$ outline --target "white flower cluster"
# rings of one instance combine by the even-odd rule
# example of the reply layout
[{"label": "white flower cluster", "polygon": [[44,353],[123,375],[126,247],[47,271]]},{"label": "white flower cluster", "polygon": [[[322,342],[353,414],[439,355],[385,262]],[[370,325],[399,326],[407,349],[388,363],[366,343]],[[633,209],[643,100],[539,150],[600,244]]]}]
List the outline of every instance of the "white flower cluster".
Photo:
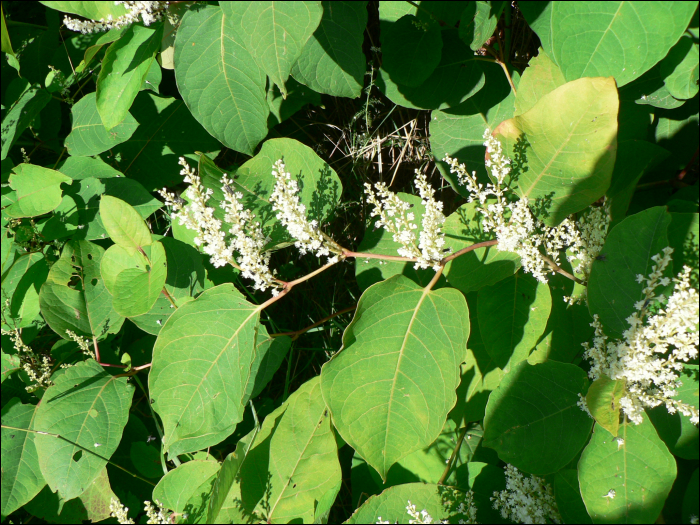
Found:
[{"label": "white flower cluster", "polygon": [[110,511],[110,516],[116,519],[118,523],[126,525],[136,523],[128,517],[128,508],[121,504],[120,500],[113,498],[111,498],[109,507]]},{"label": "white flower cluster", "polygon": [[[477,524],[476,517],[477,510],[474,504],[474,492],[470,490],[465,493],[465,498],[456,509],[456,513],[464,515],[466,519],[461,518],[458,523],[463,524]],[[437,521],[424,509],[418,513],[415,505],[409,500],[405,510],[410,517],[409,524],[426,524],[441,523],[445,524],[450,522],[447,520]],[[392,522],[383,520],[380,515],[377,519],[376,524],[389,524]]]},{"label": "white flower cluster", "polygon": [[415,217],[414,213],[410,211],[411,205],[403,201],[382,182],[375,184],[374,191],[370,183],[365,183],[365,191],[368,202],[374,206],[371,216],[379,218],[376,223],[376,227],[383,227],[393,235],[393,240],[403,246],[396,251],[401,256],[416,259],[414,267],[423,269],[431,267],[436,271],[440,269],[440,262],[444,255],[445,236],[441,229],[446,219],[443,213],[443,203],[434,199],[435,191],[428,182],[425,174],[416,170],[415,185],[418,190],[425,209],[422,219],[422,230],[419,235],[417,248],[415,230],[419,227],[414,223]]},{"label": "white flower cluster", "polygon": [[[36,383],[26,387],[27,392],[33,392],[40,388],[46,388],[54,384],[50,379],[51,375],[52,363],[50,358],[45,355],[36,354],[31,347],[25,344],[21,337],[21,333],[19,329],[7,330],[3,328],[1,331],[2,335],[8,335],[18,356],[21,367],[27,374],[30,380]],[[4,324],[9,324],[5,314],[10,308],[10,300],[8,299],[3,303],[2,312],[2,319]]]},{"label": "white flower cluster", "polygon": [[[146,501],[144,509],[147,515],[147,524],[171,524],[171,517],[172,513],[162,506],[162,504],[157,500],[155,500],[155,506],[150,501]],[[183,519],[187,519],[187,516],[183,514]]]},{"label": "white flower cluster", "polygon": [[606,234],[609,220],[606,208],[590,213],[577,223],[568,218],[555,228],[548,228],[532,215],[527,197],[514,200],[514,195],[510,195],[511,201],[507,198],[509,190],[505,183],[511,171],[511,160],[504,155],[501,144],[487,129],[484,134],[488,157],[485,163],[490,170],[493,183],[489,183],[485,186],[477,181],[475,172],[469,173],[465,165],[448,156],[443,159],[450,167],[450,172],[456,174],[459,182],[470,192],[469,202],[478,201],[480,205],[477,209],[482,214],[482,227],[485,232],[494,232],[498,241],[497,249],[512,252],[520,256],[524,270],[533,274],[540,282],[546,282],[548,272],[554,270],[547,267],[547,262],[542,256],[542,249],[550,260],[556,264],[559,260],[559,252],[568,246],[571,251],[567,259],[580,261],[575,271],[587,278],[591,262],[599,253]]},{"label": "white flower cluster", "polygon": [[127,26],[140,20],[147,26],[161,19],[165,10],[167,9],[169,2],[165,1],[114,1],[115,5],[123,4],[128,11],[125,15],[113,19],[111,15],[98,21],[73,19],[67,16],[64,17],[64,25],[70,30],[87,34],[107,31],[111,29],[116,29]]},{"label": "white flower cluster", "polygon": [[278,160],[274,165],[272,173],[276,180],[275,187],[270,197],[270,201],[273,205],[273,209],[277,212],[277,217],[295,240],[295,245],[303,255],[308,252],[315,253],[319,257],[327,255],[329,264],[337,262],[342,251],[338,245],[320,231],[317,220],[308,221],[306,214],[306,207],[301,203],[297,194],[299,190],[298,183],[291,176],[282,160]]},{"label": "white flower cluster", "polygon": [[[693,424],[698,424],[698,408],[674,399],[680,382],[679,375],[687,361],[697,358],[700,341],[698,329],[699,301],[698,292],[689,284],[691,269],[686,266],[676,279],[673,294],[667,299],[661,294],[657,296],[655,292],[657,287],[670,285],[671,279],[662,276],[671,259],[672,248],[665,248],[662,253],[651,258],[654,263],[650,276],[637,275],[637,282],[644,283],[643,298],[635,304],[636,311],[626,319],[631,327],[625,331],[621,340],[609,342],[597,315],[591,325],[596,329],[593,344],[584,343],[584,356],[592,363],[588,374],[594,380],[604,375],[614,380],[625,380],[626,390],[620,404],[627,417],[636,424],[643,422],[642,415],[645,407],[651,408],[664,404],[671,415],[677,411],[689,417]],[[660,305],[653,315],[648,308],[653,305]]]},{"label": "white flower cluster", "polygon": [[[204,188],[201,179],[181,156],[180,163],[183,167],[181,174],[186,182],[190,184],[184,194],[189,203],[164,189],[158,193],[165,198],[166,205],[173,207],[173,217],[178,219],[180,224],[196,232],[195,244],[202,247],[203,252],[210,256],[212,265],[218,267],[229,264],[241,270],[244,277],[254,280],[254,288],[263,291],[272,287],[273,294],[277,294],[279,283],[269,270],[269,255],[262,251],[265,243],[260,224],[254,221],[255,216],[240,203],[243,196],[231,188],[232,182],[225,174],[221,180],[224,196],[220,206],[226,213],[225,220],[232,225],[228,233],[232,236],[227,243],[226,234],[222,229],[222,222],[214,217],[214,208],[207,206],[207,202],[213,193],[212,189]],[[238,252],[238,258],[234,257],[234,252]]]},{"label": "white flower cluster", "polygon": [[587,404],[587,401],[585,396],[584,396],[580,393],[578,393],[579,400],[577,403],[577,405],[581,411],[585,412],[591,419],[595,419],[591,413]]},{"label": "white flower cluster", "polygon": [[94,351],[90,349],[90,342],[86,338],[79,336],[70,330],[66,330],[66,334],[75,342],[76,342],[82,353],[88,357],[96,359]]},{"label": "white flower cluster", "polygon": [[503,518],[508,519],[516,523],[532,524],[561,523],[561,518],[554,497],[552,488],[542,479],[535,476],[525,477],[513,466],[509,464],[505,466],[506,490],[499,492],[495,492],[492,498],[493,508],[500,511]]}]

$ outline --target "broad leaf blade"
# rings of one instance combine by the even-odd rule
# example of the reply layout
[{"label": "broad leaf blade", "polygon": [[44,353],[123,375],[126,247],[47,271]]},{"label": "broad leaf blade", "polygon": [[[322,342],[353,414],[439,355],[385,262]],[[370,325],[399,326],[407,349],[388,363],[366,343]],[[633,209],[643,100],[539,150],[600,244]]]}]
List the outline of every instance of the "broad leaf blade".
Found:
[{"label": "broad leaf blade", "polygon": [[128,384],[126,377],[113,377],[93,360],[87,360],[69,368],[55,380],[55,384],[45,392],[35,420],[34,429],[59,435],[79,446],[53,436],[39,435],[35,438],[41,471],[52,491],[57,491],[62,500],[69,500],[79,496],[85,491],[106,465],[106,461],[116,450],[128,418],[134,387]]},{"label": "broad leaf blade", "polygon": [[10,178],[10,186],[17,191],[17,201],[3,212],[12,218],[32,217],[45,214],[55,209],[60,204],[62,196],[61,183],[71,183],[70,178],[57,171],[30,164],[20,164],[14,168]]},{"label": "broad leaf blade", "polygon": [[498,138],[504,138],[510,158],[515,158],[511,153],[518,142],[526,141],[523,164],[518,181],[518,191],[522,197],[527,197],[532,203],[539,199],[548,216],[543,218],[548,225],[556,225],[572,213],[583,210],[602,196],[609,187],[615,160],[617,145],[617,119],[619,102],[614,79],[610,78],[585,78],[565,84],[542,96],[530,110],[499,125],[493,134]]},{"label": "broad leaf blade", "polygon": [[433,72],[440,62],[443,44],[440,27],[437,22],[427,23],[422,23],[414,15],[405,15],[394,23],[383,25],[384,30],[382,34],[382,67],[393,83],[404,86],[415,87],[423,83]]},{"label": "broad leaf blade", "polygon": [[644,414],[644,421],[639,425],[628,422],[621,425],[617,439],[601,426],[597,425],[590,442],[585,449],[578,464],[579,480],[584,503],[594,523],[652,523],[657,519],[676,476],[676,464],[673,457],[658,436],[651,423]]},{"label": "broad leaf blade", "polygon": [[451,289],[430,290],[422,288],[403,276],[399,275],[371,287],[361,297],[355,317],[343,335],[343,350],[322,368],[321,379],[324,398],[333,416],[334,424],[343,438],[385,479],[389,468],[398,460],[434,441],[442,430],[447,414],[456,402],[455,390],[459,382],[459,365],[466,359],[466,344],[469,332],[469,316],[466,302],[461,293]]},{"label": "broad leaf blade", "polygon": [[164,448],[171,456],[204,448],[218,443],[233,432],[237,423],[242,420],[247,386],[250,376],[250,368],[255,358],[256,331],[259,315],[259,308],[247,302],[233,285],[228,284],[209,289],[198,298],[178,308],[161,330],[153,351],[153,363],[149,379],[151,395],[154,400],[153,408],[162,418],[164,429]]},{"label": "broad leaf blade", "polygon": [[220,466],[217,461],[193,460],[182,464],[174,470],[169,471],[167,475],[163,477],[153,491],[153,497],[159,501],[162,505],[178,513],[182,513],[187,510],[188,517],[186,523],[202,523],[199,519],[200,515],[192,508],[185,508],[192,497],[202,494],[208,497]]},{"label": "broad leaf blade", "polygon": [[159,297],[165,284],[167,275],[167,266],[164,246],[159,242],[154,242],[150,247],[149,259],[146,268],[128,268],[120,272],[115,279],[113,289],[113,302],[115,311],[125,317],[133,317],[147,313]]},{"label": "broad leaf blade", "polygon": [[523,361],[504,377],[500,385],[490,396],[484,421],[484,445],[497,451],[501,460],[512,464],[520,470],[540,476],[551,474],[566,466],[584,446],[589,437],[593,422],[577,405],[580,396],[586,389],[588,381],[583,370],[573,365],[550,361],[535,365]]},{"label": "broad leaf blade", "polygon": [[2,408],[2,515],[3,519],[27,503],[35,497],[46,483],[41,473],[35,442],[35,437],[33,433],[10,429],[3,426],[15,427],[21,429],[32,429],[33,423],[38,406],[21,404],[19,398],[15,398]]},{"label": "broad leaf blade", "polygon": [[323,9],[320,1],[283,2],[261,1],[249,3],[240,23],[246,35],[246,45],[248,50],[263,70],[278,87],[286,97],[285,84],[297,59],[301,56],[303,48],[320,23],[323,13]]},{"label": "broad leaf blade", "polygon": [[114,242],[119,245],[130,250],[137,250],[152,243],[150,231],[137,211],[123,200],[111,196],[105,195],[101,199],[99,208],[102,221],[107,232]]},{"label": "broad leaf blade", "polygon": [[245,46],[244,38],[236,17],[223,3],[222,7],[208,6],[201,9],[188,11],[183,18],[177,32],[174,57],[176,78],[180,92],[192,115],[215,137],[232,149],[251,155],[258,144],[267,134],[268,105],[265,100],[265,75],[257,65]]},{"label": "broad leaf blade", "polygon": [[331,95],[355,98],[359,96],[363,85],[366,66],[366,59],[362,49],[365,28],[367,24],[367,11],[365,2],[323,1],[323,16],[319,26],[304,47],[301,55],[292,68],[292,74],[295,79],[317,92]]},{"label": "broad leaf blade", "polygon": [[32,122],[51,99],[51,95],[46,89],[40,89],[39,85],[32,86],[25,80],[16,79],[19,82],[24,82],[26,85],[22,93],[3,116],[1,137],[2,147],[0,158],[4,161],[7,156],[11,147],[23,132]]},{"label": "broad leaf blade", "polygon": [[97,81],[96,98],[96,106],[105,128],[109,131],[123,121],[141,88],[157,52],[162,38],[163,24],[154,24],[154,27],[146,27],[139,24],[131,24],[122,36],[107,49]]}]

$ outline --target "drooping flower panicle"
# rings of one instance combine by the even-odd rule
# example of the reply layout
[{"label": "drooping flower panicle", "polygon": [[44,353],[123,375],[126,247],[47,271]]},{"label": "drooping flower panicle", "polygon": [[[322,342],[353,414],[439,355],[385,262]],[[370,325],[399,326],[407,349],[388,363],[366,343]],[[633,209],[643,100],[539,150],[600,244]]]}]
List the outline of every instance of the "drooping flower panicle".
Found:
[{"label": "drooping flower panicle", "polygon": [[110,15],[97,21],[93,20],[84,20],[74,19],[67,16],[64,17],[64,25],[70,30],[87,34],[107,31],[113,29],[118,29],[132,24],[141,20],[147,26],[161,19],[169,4],[167,1],[114,1],[115,5],[123,4],[128,12],[120,17],[114,18]]},{"label": "drooping flower panicle", "polygon": [[[655,291],[659,286],[667,286],[671,280],[663,275],[671,260],[672,248],[665,248],[662,253],[651,258],[654,263],[650,276],[637,275],[637,281],[645,284],[642,292],[643,296],[635,305],[635,312],[626,319],[630,327],[623,334],[622,339],[610,342],[597,315],[591,325],[595,328],[593,344],[584,343],[584,356],[592,363],[588,375],[594,380],[604,375],[611,379],[625,381],[625,393],[621,399],[620,404],[626,416],[636,424],[642,423],[644,408],[665,405],[669,413],[679,412],[689,417],[693,424],[698,424],[698,408],[674,398],[681,383],[680,376],[686,362],[698,358],[699,334],[698,329],[699,301],[698,292],[690,286],[691,269],[687,267],[674,279],[675,285],[673,293],[668,299],[662,294],[657,295]],[[659,307],[654,314],[650,308],[653,304]]]}]

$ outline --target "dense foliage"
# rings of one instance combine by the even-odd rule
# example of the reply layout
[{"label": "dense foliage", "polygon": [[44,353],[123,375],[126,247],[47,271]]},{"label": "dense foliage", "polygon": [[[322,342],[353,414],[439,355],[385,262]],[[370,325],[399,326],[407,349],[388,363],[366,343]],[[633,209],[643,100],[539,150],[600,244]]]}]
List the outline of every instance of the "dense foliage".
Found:
[{"label": "dense foliage", "polygon": [[698,2],[317,2],[45,2],[3,2],[2,24],[2,522],[237,523],[491,523],[698,523]]}]

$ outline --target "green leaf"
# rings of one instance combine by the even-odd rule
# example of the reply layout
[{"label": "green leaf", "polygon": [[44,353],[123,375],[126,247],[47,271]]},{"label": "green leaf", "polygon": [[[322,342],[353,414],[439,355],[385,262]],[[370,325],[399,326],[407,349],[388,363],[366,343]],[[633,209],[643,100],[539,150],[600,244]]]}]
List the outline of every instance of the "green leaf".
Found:
[{"label": "green leaf", "polygon": [[[670,415],[666,406],[661,405],[646,412],[657,431],[660,437],[666,444],[670,452],[677,457],[696,461],[699,457],[699,434],[697,425],[690,422],[690,418],[677,412]],[[677,394],[673,398],[698,409],[700,405],[698,398],[699,385],[698,380],[698,365],[685,364],[680,374],[681,386],[677,388]]]},{"label": "green leaf", "polygon": [[658,165],[669,156],[669,152],[653,143],[640,140],[626,140],[618,143],[618,149],[610,187],[606,193],[610,201],[610,212],[613,222],[618,222],[625,217],[638,182],[645,173]]},{"label": "green leaf", "polygon": [[12,46],[7,27],[4,14],[4,10],[0,6],[1,30],[1,38],[2,46],[1,48],[2,52],[14,57],[16,56]]},{"label": "green leaf", "polygon": [[506,2],[500,1],[477,1],[468,3],[461,16],[459,28],[459,36],[471,49],[475,51],[481,48],[493,34]]},{"label": "green leaf", "polygon": [[698,92],[699,68],[699,47],[697,42],[697,38],[693,39],[689,34],[684,34],[675,46],[671,49],[666,57],[660,64],[660,73],[664,80],[664,84],[672,96],[679,99],[688,99],[694,97]]},{"label": "green leaf", "polygon": [[58,11],[66,13],[75,14],[91,20],[99,20],[103,18],[107,19],[110,14],[114,19],[124,15],[128,12],[125,6],[108,2],[82,1],[41,1],[45,6]]},{"label": "green leaf", "polygon": [[469,2],[465,1],[437,1],[425,2],[421,5],[411,4],[407,2],[395,1],[387,1],[381,0],[379,7],[379,17],[381,22],[395,22],[403,16],[407,14],[411,14],[417,16],[420,21],[425,22],[436,20],[443,26],[447,26],[454,27],[460,20],[460,16]]},{"label": "green leaf", "polygon": [[96,96],[96,102],[97,110],[107,131],[112,129],[123,121],[129,114],[129,110],[142,87],[155,56],[160,47],[163,31],[163,24],[154,24],[154,27],[147,27],[137,24],[131,24],[120,38],[109,46],[104,57],[97,81]]},{"label": "green leaf", "polygon": [[584,450],[578,465],[579,480],[584,503],[594,523],[654,523],[658,517],[676,476],[676,464],[673,457],[660,439],[647,417],[643,414],[644,420],[639,426],[629,422],[621,424],[617,440],[601,426],[596,426],[590,442]]},{"label": "green leaf", "polygon": [[586,403],[590,411],[597,423],[608,431],[616,438],[618,434],[620,413],[620,400],[625,392],[625,384],[624,380],[612,380],[603,375],[601,376],[591,384],[586,395]]},{"label": "green leaf", "polygon": [[[181,514],[186,512],[188,516],[184,522],[189,523],[201,523],[198,519],[202,514],[202,499],[209,495],[220,466],[218,462],[214,461],[193,460],[182,464],[174,470],[169,471],[167,475],[163,477],[153,491],[153,498],[157,500],[165,507]],[[198,498],[200,506],[187,505],[193,497]]]},{"label": "green leaf", "polygon": [[569,523],[590,524],[592,521],[583,502],[579,486],[578,473],[575,469],[564,469],[555,474],[553,486],[556,504],[564,523]]},{"label": "green leaf", "polygon": [[66,137],[65,144],[70,155],[78,157],[86,157],[102,153],[130,139],[139,125],[136,119],[128,112],[116,126],[109,130],[105,129],[96,104],[96,93],[90,93],[79,100],[71,109],[72,117],[72,128],[70,134]]},{"label": "green leaf", "polygon": [[518,190],[520,195],[534,201],[540,200],[548,215],[544,220],[548,225],[556,225],[572,213],[581,211],[600,198],[609,187],[612,174],[617,146],[617,116],[619,103],[614,78],[584,78],[563,85],[541,97],[529,111],[500,124],[493,134],[506,142],[507,155],[514,159],[512,152],[517,142],[525,141],[524,161],[518,181]]},{"label": "green leaf", "polygon": [[591,315],[597,314],[609,337],[621,338],[623,332],[629,328],[627,318],[636,311],[635,303],[643,298],[642,290],[646,286],[641,282],[637,282],[637,275],[648,277],[654,264],[651,257],[662,252],[668,245],[667,229],[671,221],[671,217],[664,207],[659,206],[641,212],[627,218],[610,230],[600,254],[605,258],[593,260],[588,286],[588,301]]},{"label": "green leaf", "polygon": [[518,273],[493,285],[480,288],[478,294],[477,307],[480,332],[487,352],[493,359],[496,366],[507,372],[527,357],[545,330],[552,306],[552,300],[548,285],[539,282],[530,275]]},{"label": "green leaf", "polygon": [[19,83],[22,87],[21,93],[8,109],[3,112],[1,140],[2,140],[2,148],[0,159],[5,160],[8,154],[10,149],[14,143],[48,103],[51,99],[51,94],[46,90],[37,85],[32,86],[29,82],[23,79],[16,79],[15,82]]},{"label": "green leaf", "polygon": [[153,363],[149,377],[150,392],[154,401],[153,408],[162,418],[164,429],[163,449],[172,456],[201,449],[218,443],[233,432],[237,423],[242,420],[244,407],[248,400],[246,396],[248,382],[255,379],[250,376],[251,365],[255,361],[256,339],[266,337],[265,330],[258,325],[260,308],[248,303],[230,283],[207,290],[196,299],[178,308],[161,329],[153,351]]},{"label": "green leaf", "polygon": [[105,286],[109,293],[113,295],[117,276],[123,271],[130,268],[137,269],[145,269],[148,264],[150,251],[150,246],[144,248],[145,255],[140,252],[125,248],[119,245],[111,245],[103,255],[100,265],[100,270]]},{"label": "green leaf", "polygon": [[341,469],[338,457],[336,440],[331,427],[330,418],[322,396],[319,378],[315,377],[305,383],[279,408],[267,416],[240,469],[240,495],[242,510],[247,515],[254,514],[269,523],[287,523],[301,520],[304,524],[313,522],[317,503],[323,500],[331,492],[333,502],[341,484]]},{"label": "green leaf", "polygon": [[249,399],[253,399],[257,398],[273,377],[287,355],[291,346],[292,339],[288,336],[274,337],[269,336],[266,338],[258,338],[255,361],[251,365],[251,376],[255,381],[249,382],[246,394]]},{"label": "green leaf", "polygon": [[675,3],[610,1],[603,4],[591,3],[574,5],[567,2],[550,3],[543,8],[540,3],[526,3],[522,10],[524,17],[540,38],[544,50],[560,67],[566,79],[570,81],[585,77],[614,76],[618,86],[622,86],[641,76],[663,58],[684,32],[697,6],[691,2]]},{"label": "green leaf", "polygon": [[272,127],[288,119],[305,106],[309,105],[321,106],[322,102],[320,94],[291,78],[287,83],[287,87],[288,91],[286,100],[282,95],[279,90],[274,84],[270,84],[267,94],[267,102],[270,110],[270,114],[268,118],[268,126]]},{"label": "green leaf", "polygon": [[2,373],[0,382],[4,382],[5,379],[15,372],[20,369],[20,358],[16,355],[8,354],[3,351],[1,356],[2,360]]},{"label": "green leaf", "polygon": [[539,100],[544,96],[562,85],[566,84],[566,80],[559,67],[540,49],[539,55],[530,61],[518,85],[517,96],[515,100],[515,116],[523,114],[532,109]]},{"label": "green leaf", "polygon": [[35,444],[35,434],[4,427],[7,426],[22,429],[31,429],[36,414],[37,406],[33,405],[22,404],[18,398],[13,398],[2,408],[2,471],[2,516],[3,520],[35,497],[46,483],[40,471],[38,457]]},{"label": "green leaf", "polygon": [[103,179],[108,178],[122,177],[122,174],[99,158],[70,156],[58,165],[56,170],[68,176],[74,181],[89,178]]},{"label": "green leaf", "polygon": [[2,283],[2,294],[3,300],[9,300],[9,311],[6,316],[13,321],[12,326],[18,328],[29,327],[39,314],[39,292],[48,275],[48,264],[42,253],[35,252],[22,255],[17,258]]},{"label": "green leaf", "polygon": [[700,239],[700,221],[698,213],[671,213],[672,220],[668,230],[669,246],[674,249],[673,257],[673,274],[677,275],[683,270],[683,266],[686,265],[692,269],[691,275],[697,278],[699,265]]},{"label": "green leaf", "polygon": [[112,240],[118,245],[132,251],[135,251],[152,243],[151,234],[148,228],[142,218],[134,208],[122,200],[111,196],[105,195],[101,198],[99,208],[102,221],[105,229]]},{"label": "green leaf", "polygon": [[17,201],[4,211],[10,217],[17,218],[38,216],[50,212],[60,204],[62,192],[60,185],[64,183],[70,183],[72,179],[56,171],[31,164],[20,164],[14,167],[10,178],[10,186],[17,191]]},{"label": "green leaf", "polygon": [[207,6],[200,9],[187,11],[178,28],[175,44],[175,72],[179,90],[192,115],[200,122],[205,129],[229,148],[251,155],[255,147],[268,134],[267,122],[269,111],[265,98],[265,74],[257,65],[245,46],[245,39],[232,6],[222,2],[222,7]]},{"label": "green leaf", "polygon": [[64,501],[80,496],[106,465],[106,461],[117,449],[123,429],[126,424],[134,388],[128,384],[126,377],[113,377],[92,359],[72,366],[54,380],[55,384],[47,389],[37,412],[33,428],[38,431],[58,434],[66,440],[46,435],[37,435],[35,439],[41,471],[52,491],[56,491]]},{"label": "green leaf", "polygon": [[116,312],[125,317],[133,317],[147,313],[155,303],[162,291],[166,281],[167,269],[165,250],[160,242],[154,242],[151,246],[148,262],[145,268],[128,268],[120,272],[117,276],[113,286],[113,305]]},{"label": "green leaf", "polygon": [[367,20],[366,2],[322,1],[323,14],[320,24],[304,47],[300,56],[292,68],[292,74],[295,79],[317,92],[339,97],[358,98],[364,83],[364,75],[366,67],[366,60],[362,47]]},{"label": "green leaf", "polygon": [[320,1],[289,2],[260,2],[249,3],[240,21],[246,38],[246,47],[261,68],[279,88],[286,97],[285,84],[297,59],[302,55],[302,50],[320,23],[323,13],[323,9]]},{"label": "green leaf", "polygon": [[71,241],[65,245],[60,259],[52,266],[46,283],[42,287],[39,296],[42,314],[51,328],[64,339],[70,339],[65,330],[70,330],[81,336],[101,339],[108,333],[118,333],[124,320],[115,310],[100,271],[100,267],[105,251],[101,246],[85,241]]},{"label": "green leaf", "polygon": [[691,523],[692,517],[697,516],[700,511],[699,506],[699,500],[697,495],[700,488],[699,477],[699,470],[696,468],[692,475],[687,487],[683,502],[683,508],[682,513],[683,519],[683,523]]},{"label": "green leaf", "polygon": [[472,51],[460,40],[456,29],[446,29],[441,32],[443,43],[441,59],[439,64],[425,81],[417,86],[408,86],[400,85],[393,81],[385,70],[380,69],[376,81],[377,87],[393,102],[398,105],[415,109],[439,109],[454,108],[481,90],[484,85],[484,76],[481,62],[476,60]]},{"label": "green leaf", "polygon": [[111,149],[110,154],[102,153],[103,160],[115,165],[124,175],[139,182],[149,191],[182,183],[181,168],[178,158],[182,156],[195,161],[199,158],[193,152],[201,151],[214,157],[221,147],[220,143],[210,135],[195,119],[182,100],[157,96],[149,91],[143,91],[137,97],[131,110],[140,125],[130,140]]},{"label": "green leaf", "polygon": [[501,460],[512,464],[520,470],[539,476],[544,476],[556,472],[568,464],[578,453],[588,440],[594,422],[577,405],[580,395],[585,392],[588,382],[585,372],[577,366],[552,361],[535,365],[523,361],[504,377],[500,385],[490,396],[484,421],[484,445],[497,451]]},{"label": "green leaf", "polygon": [[411,515],[406,512],[407,501],[416,506],[416,510],[419,514],[424,510],[433,518],[434,522],[439,523],[455,515],[454,509],[462,499],[462,495],[451,488],[434,484],[410,483],[389,488],[379,495],[368,498],[352,515],[345,523],[352,524],[375,523],[381,519],[394,523],[408,524],[413,522]]},{"label": "green leaf", "polygon": [[405,277],[399,275],[368,288],[360,299],[354,319],[343,334],[343,350],[322,367],[321,378],[324,398],[333,416],[334,424],[342,437],[385,479],[390,467],[405,456],[428,445],[440,434],[448,412],[456,403],[455,390],[459,381],[459,365],[466,359],[466,343],[469,332],[467,304],[461,293],[452,289],[428,290],[420,287]]},{"label": "green leaf", "polygon": [[484,166],[485,152],[483,135],[486,129],[494,129],[503,121],[513,116],[513,104],[515,97],[500,67],[484,61],[481,66],[485,76],[485,83],[491,87],[483,89],[457,107],[443,111],[432,111],[430,127],[430,139],[431,149],[440,171],[456,191],[465,197],[469,196],[465,188],[460,186],[455,175],[450,174],[448,165],[441,160],[447,154],[465,164],[468,170],[477,172],[477,178],[484,181],[487,174]]},{"label": "green leaf", "polygon": [[384,23],[382,33],[382,67],[393,83],[403,86],[414,87],[421,85],[433,72],[440,62],[443,44],[440,27],[437,22],[421,22],[414,15],[405,15],[392,24]]}]

